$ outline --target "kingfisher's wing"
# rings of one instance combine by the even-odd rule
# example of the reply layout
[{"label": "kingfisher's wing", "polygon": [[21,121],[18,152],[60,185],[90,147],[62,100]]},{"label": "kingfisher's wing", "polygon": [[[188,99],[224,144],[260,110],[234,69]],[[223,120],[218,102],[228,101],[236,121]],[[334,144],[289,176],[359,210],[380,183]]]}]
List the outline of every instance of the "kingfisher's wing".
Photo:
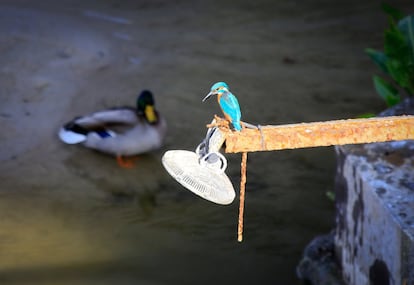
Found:
[{"label": "kingfisher's wing", "polygon": [[222,95],[219,102],[223,113],[231,118],[231,120],[235,122],[239,122],[241,118],[241,113],[239,104],[237,99],[233,94],[229,93]]}]

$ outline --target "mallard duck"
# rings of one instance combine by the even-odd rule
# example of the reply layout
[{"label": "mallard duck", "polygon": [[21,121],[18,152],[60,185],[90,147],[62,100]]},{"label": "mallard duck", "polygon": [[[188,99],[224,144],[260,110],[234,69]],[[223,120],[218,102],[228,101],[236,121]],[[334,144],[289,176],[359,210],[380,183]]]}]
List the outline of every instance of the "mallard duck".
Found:
[{"label": "mallard duck", "polygon": [[59,138],[64,142],[68,144],[75,144],[82,143],[85,147],[93,149],[116,156],[120,166],[129,167],[133,165],[130,161],[123,160],[122,156],[130,156],[144,153],[158,149],[162,146],[166,132],[166,122],[162,117],[155,109],[153,95],[149,90],[143,90],[137,99],[136,108],[130,107],[117,107],[95,112],[85,116],[77,117],[63,126],[59,131]]}]

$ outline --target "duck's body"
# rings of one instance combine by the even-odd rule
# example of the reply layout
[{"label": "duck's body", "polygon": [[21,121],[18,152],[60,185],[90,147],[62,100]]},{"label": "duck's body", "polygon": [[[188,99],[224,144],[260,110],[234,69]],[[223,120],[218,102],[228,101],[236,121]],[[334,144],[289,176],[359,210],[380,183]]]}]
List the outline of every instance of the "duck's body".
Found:
[{"label": "duck's body", "polygon": [[229,90],[228,85],[224,82],[216,82],[211,88],[210,93],[202,100],[204,101],[208,99],[211,95],[217,95],[217,100],[220,107],[225,117],[233,127],[236,131],[240,131],[242,128],[240,121],[241,119],[241,113],[239,104],[237,98]]},{"label": "duck's body", "polygon": [[155,150],[162,146],[166,132],[166,122],[158,113],[154,108],[152,94],[148,91],[143,91],[137,101],[137,108],[127,107],[123,107],[113,108],[96,112],[88,115],[76,118],[66,124],[60,129],[59,134],[60,139],[64,142],[70,144],[82,143],[85,147],[93,149],[119,157],[122,156],[128,156],[140,154]]}]

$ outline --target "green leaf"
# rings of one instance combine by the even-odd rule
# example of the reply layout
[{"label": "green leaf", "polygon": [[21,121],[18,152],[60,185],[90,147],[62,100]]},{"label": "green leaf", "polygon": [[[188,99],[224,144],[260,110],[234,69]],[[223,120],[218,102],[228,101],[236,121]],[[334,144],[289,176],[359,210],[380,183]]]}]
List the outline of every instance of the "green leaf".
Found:
[{"label": "green leaf", "polygon": [[382,8],[388,16],[389,22],[389,26],[384,32],[384,43],[383,52],[368,48],[365,51],[371,59],[385,74],[390,76],[390,82],[387,81],[377,76],[373,77],[374,86],[379,95],[383,98],[388,106],[392,106],[402,100],[395,86],[409,95],[414,95],[414,15],[405,17],[401,12],[390,5],[386,3],[382,3]]},{"label": "green leaf", "polygon": [[382,5],[382,10],[390,17],[396,22],[397,22],[404,17],[403,13],[397,9],[388,4],[383,2]]},{"label": "green leaf", "polygon": [[405,63],[398,60],[389,60],[387,63],[387,68],[389,72],[389,74],[395,81],[400,86],[404,88],[409,90],[411,87],[411,81],[410,74],[409,68]]},{"label": "green leaf", "polygon": [[384,53],[388,60],[385,63],[387,72],[397,84],[410,92],[414,91],[414,84],[412,76],[414,73],[414,54],[409,37],[413,37],[413,45],[414,43],[414,34],[410,34],[411,25],[404,21],[401,24],[402,30],[395,24],[390,24],[390,26],[384,33],[385,38],[384,41]]},{"label": "green leaf", "polygon": [[406,41],[403,33],[398,29],[396,25],[391,25],[384,33],[384,52],[386,56],[401,59],[399,58],[404,58],[408,56],[411,52]]},{"label": "green leaf", "polygon": [[379,51],[369,48],[368,48],[364,50],[370,57],[374,63],[378,65],[382,71],[388,74],[388,69],[386,65],[387,59],[387,57],[383,52]]},{"label": "green leaf", "polygon": [[332,201],[335,201],[335,193],[332,191],[328,191],[325,193],[328,199]]},{"label": "green leaf", "polygon": [[414,16],[408,16],[398,22],[398,28],[401,33],[402,33],[411,53],[411,58],[414,59]]},{"label": "green leaf", "polygon": [[399,60],[403,60],[404,69],[406,73],[406,80],[405,85],[401,85],[408,91],[409,94],[414,95],[414,16],[407,16],[398,22],[398,28],[405,40],[406,46],[406,50],[405,57]]},{"label": "green leaf", "polygon": [[374,85],[377,92],[385,101],[387,105],[388,106],[392,106],[401,101],[399,93],[398,95],[398,90],[391,84],[385,80],[378,76],[374,75],[373,78]]}]

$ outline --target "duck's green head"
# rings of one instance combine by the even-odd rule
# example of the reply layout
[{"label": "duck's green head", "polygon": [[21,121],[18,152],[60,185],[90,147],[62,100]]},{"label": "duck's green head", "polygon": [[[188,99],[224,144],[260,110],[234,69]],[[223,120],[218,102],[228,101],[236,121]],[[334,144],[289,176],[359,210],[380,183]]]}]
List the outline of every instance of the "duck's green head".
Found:
[{"label": "duck's green head", "polygon": [[148,122],[152,124],[156,123],[158,122],[158,118],[157,113],[154,106],[155,105],[152,93],[151,92],[147,90],[143,90],[140,94],[137,100],[137,108],[138,114],[143,115]]},{"label": "duck's green head", "polygon": [[210,93],[206,95],[204,99],[202,100],[203,102],[207,100],[207,99],[213,95],[217,95],[219,92],[220,91],[229,91],[229,86],[224,82],[218,82],[214,84],[213,84],[210,90]]}]

